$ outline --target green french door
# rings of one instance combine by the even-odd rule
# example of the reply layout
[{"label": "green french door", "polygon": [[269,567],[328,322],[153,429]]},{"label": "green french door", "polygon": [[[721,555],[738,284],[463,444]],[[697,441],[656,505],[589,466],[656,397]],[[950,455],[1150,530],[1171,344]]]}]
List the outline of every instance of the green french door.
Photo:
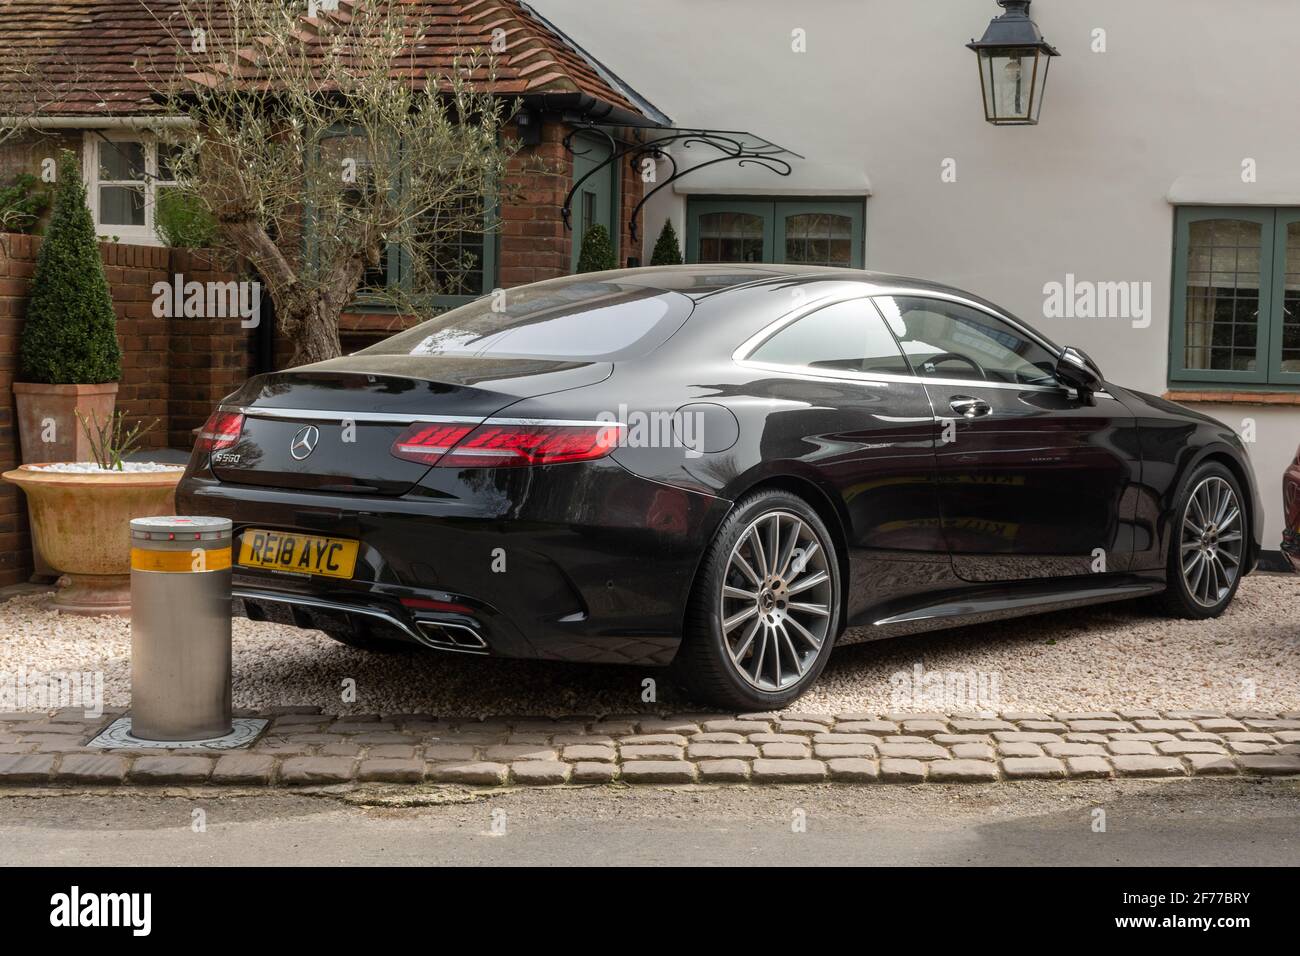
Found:
[{"label": "green french door", "polygon": [[859,200],[773,200],[717,197],[695,199],[688,200],[687,231],[687,261],[695,263],[734,262],[782,263],[863,268],[863,247],[864,202]]},{"label": "green french door", "polygon": [[596,167],[604,167],[583,182],[571,202],[572,245],[571,269],[577,265],[584,236],[593,225],[602,224],[608,232],[617,257],[620,232],[617,227],[614,213],[616,206],[617,193],[615,177],[620,164],[609,162],[611,151],[608,142],[596,137],[580,135],[574,145],[573,173],[575,183]]}]

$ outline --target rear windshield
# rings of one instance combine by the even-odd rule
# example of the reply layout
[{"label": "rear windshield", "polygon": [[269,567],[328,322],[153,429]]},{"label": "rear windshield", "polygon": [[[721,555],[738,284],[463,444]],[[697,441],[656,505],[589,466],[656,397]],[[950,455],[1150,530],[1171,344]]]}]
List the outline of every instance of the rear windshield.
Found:
[{"label": "rear windshield", "polygon": [[357,353],[363,355],[478,356],[616,361],[646,354],[661,344],[684,324],[694,306],[691,299],[681,294],[612,280],[573,276],[539,283],[516,290],[503,290],[437,316]]}]

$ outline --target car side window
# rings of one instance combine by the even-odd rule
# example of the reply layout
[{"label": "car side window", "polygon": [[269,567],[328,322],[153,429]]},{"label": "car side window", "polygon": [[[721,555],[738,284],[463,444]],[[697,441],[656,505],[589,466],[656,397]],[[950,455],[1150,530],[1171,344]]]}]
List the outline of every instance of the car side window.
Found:
[{"label": "car side window", "polygon": [[883,321],[868,299],[862,298],[829,305],[786,325],[766,340],[747,357],[753,361],[821,370],[866,373],[911,374],[911,370]]},{"label": "car side window", "polygon": [[983,311],[950,301],[923,297],[881,296],[874,299],[917,373],[925,377],[967,379],[1000,383],[1044,385],[1049,386],[1059,384],[1054,372],[1056,357],[1052,352],[1006,323]]}]

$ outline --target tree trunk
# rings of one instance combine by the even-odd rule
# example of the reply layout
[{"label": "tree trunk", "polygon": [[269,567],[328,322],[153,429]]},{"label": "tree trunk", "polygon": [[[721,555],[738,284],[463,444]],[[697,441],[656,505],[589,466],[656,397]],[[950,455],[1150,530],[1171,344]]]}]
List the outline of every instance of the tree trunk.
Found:
[{"label": "tree trunk", "polygon": [[282,307],[277,306],[277,323],[281,332],[293,342],[294,348],[288,366],[294,367],[341,356],[341,346],[338,329],[339,311],[331,308],[325,297],[317,294],[302,297],[299,301]]},{"label": "tree trunk", "polygon": [[339,333],[340,317],[345,307],[353,301],[364,273],[365,262],[357,253],[335,264],[327,272],[328,277],[321,288],[293,297],[288,328],[297,330],[290,332],[295,345],[291,366],[295,366],[337,357],[342,354]]},{"label": "tree trunk", "polygon": [[263,225],[248,216],[222,219],[222,228],[234,247],[241,250],[258,270],[275,304],[277,332],[295,345],[289,365],[295,367],[341,356],[339,321],[343,309],[352,302],[364,274],[366,262],[358,251],[323,270],[326,278],[318,288],[306,287],[293,267],[267,233]]}]

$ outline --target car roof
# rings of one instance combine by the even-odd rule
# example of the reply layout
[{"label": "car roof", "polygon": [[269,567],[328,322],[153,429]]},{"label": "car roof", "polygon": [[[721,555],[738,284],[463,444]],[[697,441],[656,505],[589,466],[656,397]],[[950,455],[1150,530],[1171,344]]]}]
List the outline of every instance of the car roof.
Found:
[{"label": "car roof", "polygon": [[805,265],[753,263],[721,263],[649,267],[609,271],[598,274],[600,278],[659,292],[673,292],[690,297],[698,304],[706,300],[724,307],[729,294],[741,294],[768,286],[787,289],[793,286],[829,282],[841,283],[848,282],[861,286],[863,294],[921,295],[936,294],[975,304],[1008,321],[1051,351],[1059,352],[1059,347],[1035,328],[1000,306],[978,295],[956,287],[924,279],[866,270]]},{"label": "car roof", "polygon": [[939,292],[979,301],[979,297],[960,289],[932,281],[866,270],[789,264],[743,263],[719,263],[645,267],[609,271],[588,276],[661,291],[681,293],[697,300],[722,295],[731,290],[765,284],[782,285],[800,284],[827,281],[851,281],[881,288]]}]

